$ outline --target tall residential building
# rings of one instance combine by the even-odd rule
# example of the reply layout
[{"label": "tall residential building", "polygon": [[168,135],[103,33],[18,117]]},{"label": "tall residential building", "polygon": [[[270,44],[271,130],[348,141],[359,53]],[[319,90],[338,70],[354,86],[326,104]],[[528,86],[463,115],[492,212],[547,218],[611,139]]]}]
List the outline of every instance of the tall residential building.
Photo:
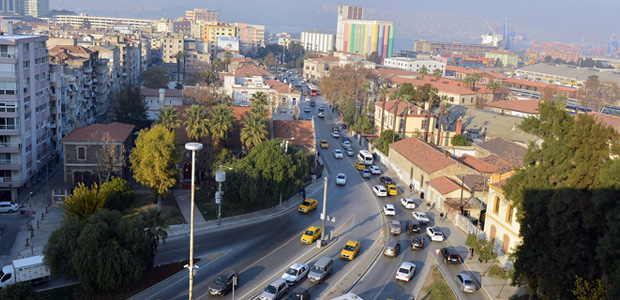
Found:
[{"label": "tall residential building", "polygon": [[365,20],[349,20],[344,22],[344,31],[343,46],[341,51],[368,56],[375,51],[382,58],[392,57],[394,31],[394,27],[391,21]]},{"label": "tall residential building", "polygon": [[177,63],[176,58],[172,57],[179,52],[184,50],[184,38],[182,34],[170,34],[163,38],[162,39],[162,59],[164,63]]},{"label": "tall residential building", "polygon": [[49,0],[21,0],[24,7],[23,14],[26,16],[31,16],[36,18],[47,17],[49,10]]},{"label": "tall residential building", "polygon": [[261,46],[265,45],[265,25],[255,25],[243,23],[235,23],[233,24],[236,28],[240,43],[247,45]]},{"label": "tall residential building", "polygon": [[82,28],[104,29],[111,28],[118,25],[128,25],[134,27],[151,27],[155,21],[147,19],[135,19],[123,18],[103,17],[89,16],[83,13],[79,15],[57,15],[52,19],[55,24],[65,24]]},{"label": "tall residential building", "polygon": [[36,182],[37,176],[42,176],[48,169],[49,165],[58,155],[50,150],[50,105],[48,71],[49,71],[46,43],[47,37],[43,36],[9,35],[0,35],[0,144],[2,148],[0,155],[0,199],[7,201],[14,200],[27,188]]},{"label": "tall residential building", "polygon": [[206,43],[208,41],[209,52],[211,53],[211,57],[215,58],[217,54],[217,49],[218,37],[237,37],[237,28],[228,24],[223,24],[211,25],[205,25],[203,32],[203,37]]},{"label": "tall residential building", "polygon": [[335,37],[333,34],[313,32],[301,32],[301,43],[304,50],[309,51],[327,53],[334,50]]},{"label": "tall residential building", "polygon": [[213,22],[218,21],[219,15],[218,17],[218,12],[207,10],[209,9],[195,9],[192,11],[186,11],[186,19],[193,22],[198,21],[208,21]]},{"label": "tall residential building", "polygon": [[342,5],[339,5],[338,10],[337,28],[336,41],[336,49],[339,51],[344,51],[345,27],[345,21],[350,20],[363,20],[363,7]]},{"label": "tall residential building", "polygon": [[15,0],[0,0],[0,15],[7,16],[11,16],[15,14],[16,13],[21,14],[19,5]]}]

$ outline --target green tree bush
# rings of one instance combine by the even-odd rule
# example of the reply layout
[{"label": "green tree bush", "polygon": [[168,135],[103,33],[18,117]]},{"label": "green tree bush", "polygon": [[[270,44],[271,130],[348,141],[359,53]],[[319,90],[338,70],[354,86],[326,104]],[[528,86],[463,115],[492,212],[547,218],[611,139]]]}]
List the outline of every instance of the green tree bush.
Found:
[{"label": "green tree bush", "polygon": [[113,176],[111,180],[101,185],[98,196],[104,203],[104,208],[112,210],[116,210],[121,212],[125,210],[131,206],[135,200],[135,196],[133,188],[129,182],[120,178]]},{"label": "green tree bush", "polygon": [[165,76],[164,68],[160,66],[157,66],[149,68],[142,73],[143,85],[146,87],[155,89],[164,88],[168,88],[168,84],[170,79],[166,74]]},{"label": "green tree bush", "polygon": [[390,145],[393,141],[395,142],[401,139],[395,134],[393,130],[384,130],[380,135],[380,136],[376,143],[376,146],[383,154],[388,155],[389,153],[389,143]]},{"label": "green tree bush", "polygon": [[453,136],[450,142],[452,146],[471,146],[471,144],[468,140],[466,136],[461,134],[458,134]]}]

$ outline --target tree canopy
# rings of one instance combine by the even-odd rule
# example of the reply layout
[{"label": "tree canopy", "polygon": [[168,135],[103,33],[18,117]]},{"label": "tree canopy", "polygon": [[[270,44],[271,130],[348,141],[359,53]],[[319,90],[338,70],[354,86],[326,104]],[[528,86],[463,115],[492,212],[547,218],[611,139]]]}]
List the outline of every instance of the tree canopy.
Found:
[{"label": "tree canopy", "polygon": [[142,73],[142,79],[144,80],[143,85],[146,87],[155,89],[164,88],[168,88],[168,84],[170,79],[166,74],[165,76],[164,68],[160,66],[157,66],[149,68]]},{"label": "tree canopy", "polygon": [[111,180],[102,184],[100,188],[98,197],[104,202],[104,208],[112,210],[123,211],[131,206],[135,200],[135,196],[133,188],[131,184],[125,180],[113,176]]},{"label": "tree canopy", "polygon": [[454,135],[450,141],[451,145],[454,146],[470,146],[471,144],[466,136],[461,134],[456,134],[458,135]]},{"label": "tree canopy", "polygon": [[76,217],[83,220],[94,214],[102,208],[106,202],[98,196],[98,188],[96,183],[90,188],[85,186],[84,183],[79,183],[77,187],[73,190],[72,194],[66,197],[62,203],[58,204],[63,210],[65,217]]},{"label": "tree canopy", "polygon": [[146,103],[140,93],[140,87],[133,87],[129,85],[125,85],[120,96],[118,106],[115,112],[116,117],[116,121],[123,123],[136,125],[137,129],[146,128],[150,122],[147,119],[146,109],[147,111]]},{"label": "tree canopy", "polygon": [[389,144],[390,144],[399,140],[400,140],[400,138],[393,130],[387,129],[389,130],[385,130],[380,134],[379,138],[376,143],[376,146],[383,154],[388,155],[389,153]]}]

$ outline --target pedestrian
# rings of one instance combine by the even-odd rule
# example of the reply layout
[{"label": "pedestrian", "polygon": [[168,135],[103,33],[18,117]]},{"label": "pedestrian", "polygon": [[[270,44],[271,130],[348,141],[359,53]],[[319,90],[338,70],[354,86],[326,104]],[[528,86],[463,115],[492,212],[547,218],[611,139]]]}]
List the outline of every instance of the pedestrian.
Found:
[{"label": "pedestrian", "polygon": [[440,221],[442,221],[443,223],[444,214],[442,211],[440,214]]},{"label": "pedestrian", "polygon": [[474,255],[474,250],[471,246],[470,249],[469,249],[471,253],[472,258]]},{"label": "pedestrian", "polygon": [[427,204],[427,210],[430,211],[431,209],[431,205],[429,201]]},{"label": "pedestrian", "polygon": [[422,190],[420,193],[420,197],[423,201],[424,197],[424,193]]},{"label": "pedestrian", "polygon": [[414,191],[413,190],[413,184],[410,184],[409,187],[410,188],[410,192]]},{"label": "pedestrian", "polygon": [[305,188],[302,189],[302,195],[304,201],[306,199],[306,195]]}]

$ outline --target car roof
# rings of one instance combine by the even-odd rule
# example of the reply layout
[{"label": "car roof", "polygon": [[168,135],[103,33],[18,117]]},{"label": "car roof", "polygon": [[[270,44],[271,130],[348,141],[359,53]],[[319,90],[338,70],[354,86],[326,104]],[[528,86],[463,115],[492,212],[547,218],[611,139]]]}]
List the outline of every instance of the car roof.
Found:
[{"label": "car roof", "polygon": [[226,270],[222,272],[221,271],[220,276],[228,276],[233,273],[236,273],[236,271],[230,270]]},{"label": "car roof", "polygon": [[307,229],[308,230],[312,230],[313,231],[319,228],[315,226],[312,226]]},{"label": "car roof", "polygon": [[396,220],[391,220],[390,223],[392,224],[396,224],[400,225],[400,221]]},{"label": "car roof", "polygon": [[406,200],[404,201],[411,202],[409,201],[413,202],[414,200],[410,198],[401,198],[401,200]]},{"label": "car roof", "polygon": [[394,247],[399,243],[396,241],[389,241],[386,246],[389,247]]},{"label": "car roof", "polygon": [[413,266],[414,268],[417,266],[413,263],[409,262],[403,262],[400,267],[408,267]]},{"label": "car roof", "polygon": [[385,204],[383,205],[387,208],[394,208],[394,205],[390,204]]},{"label": "car roof", "polygon": [[460,273],[455,274],[458,275],[462,276],[463,279],[468,279],[473,281],[471,276],[465,273],[460,272]]},{"label": "car roof", "polygon": [[290,267],[294,269],[299,269],[304,266],[308,266],[307,265],[300,263],[295,263],[290,266]]},{"label": "car roof", "polygon": [[359,242],[354,240],[350,240],[345,244],[348,245],[354,245],[359,244]]},{"label": "car roof", "polygon": [[281,278],[278,278],[274,280],[269,284],[272,285],[279,285],[283,282],[285,282],[285,280]]},{"label": "car roof", "polygon": [[383,189],[385,188],[381,185],[375,185],[375,188]]}]

